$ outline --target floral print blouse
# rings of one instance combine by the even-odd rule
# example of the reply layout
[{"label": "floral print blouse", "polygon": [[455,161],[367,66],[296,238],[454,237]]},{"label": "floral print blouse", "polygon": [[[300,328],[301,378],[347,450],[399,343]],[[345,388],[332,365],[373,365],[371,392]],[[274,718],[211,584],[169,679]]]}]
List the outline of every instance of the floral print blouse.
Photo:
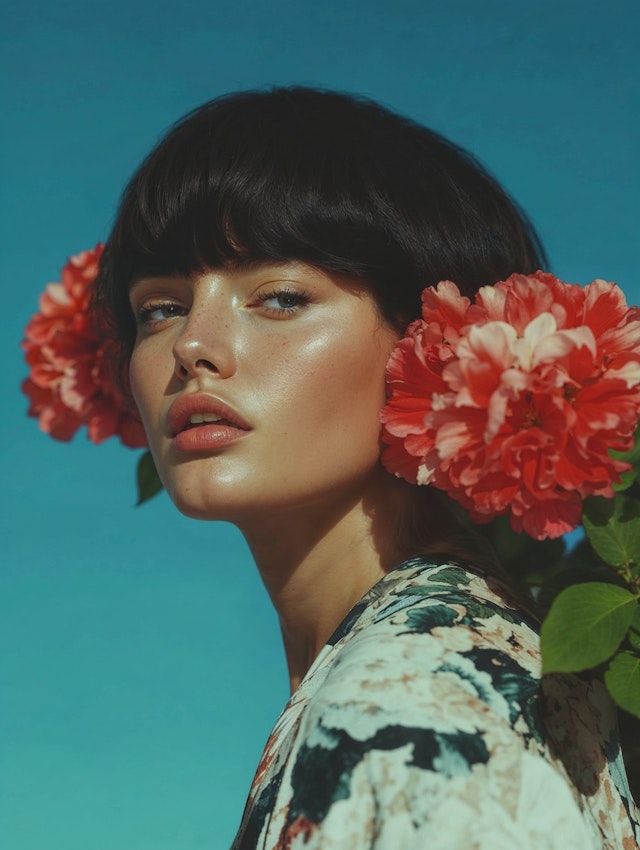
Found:
[{"label": "floral print blouse", "polygon": [[436,564],[414,557],[381,579],[348,614],[315,661],[276,723],[254,778],[243,820],[232,850],[464,850],[633,850],[638,847],[638,813],[630,794],[615,731],[615,712],[601,683],[561,674],[540,678],[539,639],[534,622],[513,602],[501,584],[456,564]]}]

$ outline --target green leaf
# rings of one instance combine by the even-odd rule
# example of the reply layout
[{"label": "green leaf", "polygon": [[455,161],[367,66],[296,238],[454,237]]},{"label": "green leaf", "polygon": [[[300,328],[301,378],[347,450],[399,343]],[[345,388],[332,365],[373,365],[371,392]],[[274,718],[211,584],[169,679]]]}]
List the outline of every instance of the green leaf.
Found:
[{"label": "green leaf", "polygon": [[640,603],[634,614],[627,638],[632,648],[640,651]]},{"label": "green leaf", "polygon": [[624,461],[639,469],[640,467],[640,426],[636,429],[634,443],[631,449],[625,452],[610,450],[609,453],[613,458]]},{"label": "green leaf", "polygon": [[582,520],[587,534],[592,545],[600,557],[607,563],[615,567],[627,567],[631,564],[640,561],[640,501],[618,494],[612,500],[599,497],[590,497],[585,502]]},{"label": "green leaf", "polygon": [[621,473],[621,482],[612,484],[613,489],[617,492],[623,491],[629,489],[637,479],[638,475],[637,471],[634,468]]},{"label": "green leaf", "polygon": [[610,454],[613,458],[624,461],[630,464],[632,469],[621,474],[621,484],[613,484],[614,490],[619,491],[628,489],[637,480],[640,473],[640,427],[636,430],[634,446],[628,451],[622,452],[610,450]]},{"label": "green leaf", "polygon": [[140,457],[137,468],[137,478],[138,500],[136,504],[140,505],[150,499],[164,488],[160,480],[152,457],[148,450]]},{"label": "green leaf", "polygon": [[608,583],[591,582],[571,586],[560,593],[554,601],[548,615],[543,623],[541,633],[541,646],[543,661],[543,673],[560,672],[576,672],[594,667],[607,660],[619,646],[629,628],[638,605],[638,598],[628,590]]},{"label": "green leaf", "polygon": [[640,654],[629,651],[623,651],[616,654],[612,660],[605,674],[605,684],[617,705],[640,719]]},{"label": "green leaf", "polygon": [[589,543],[585,540],[578,555],[574,549],[567,560],[564,569],[560,569],[540,586],[535,597],[540,609],[545,612],[549,610],[554,600],[560,592],[572,585],[599,582],[614,584],[628,590],[628,583],[613,569],[598,559]]}]

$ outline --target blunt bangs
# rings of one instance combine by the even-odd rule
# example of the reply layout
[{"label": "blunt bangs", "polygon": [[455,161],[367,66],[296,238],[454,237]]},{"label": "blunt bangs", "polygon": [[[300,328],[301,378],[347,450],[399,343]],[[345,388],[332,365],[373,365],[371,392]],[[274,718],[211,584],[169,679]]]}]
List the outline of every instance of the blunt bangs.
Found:
[{"label": "blunt bangs", "polygon": [[[142,276],[191,273],[236,262],[302,260],[336,272],[365,276],[381,272],[387,258],[384,216],[376,215],[364,127],[353,126],[353,100],[338,95],[304,91],[304,103],[298,103],[297,90],[278,90],[270,96],[248,93],[218,99],[186,116],[147,158],[125,192],[116,225],[109,241],[128,286]],[[362,101],[363,110],[378,110],[375,105]],[[340,106],[345,114],[340,122]]]},{"label": "blunt bangs", "polygon": [[132,282],[146,276],[187,275],[232,264],[299,260],[331,272],[364,279],[376,296],[382,314],[400,327],[419,315],[421,289],[446,278],[453,279],[467,295],[516,271],[534,272],[545,259],[540,244],[523,214],[474,158],[435,133],[366,99],[304,88],[281,88],[228,95],[201,106],[175,125],[142,164],[127,187],[103,255],[96,288],[95,311],[100,319],[112,316],[110,335],[118,339],[125,363],[134,344],[136,329],[127,294]]}]

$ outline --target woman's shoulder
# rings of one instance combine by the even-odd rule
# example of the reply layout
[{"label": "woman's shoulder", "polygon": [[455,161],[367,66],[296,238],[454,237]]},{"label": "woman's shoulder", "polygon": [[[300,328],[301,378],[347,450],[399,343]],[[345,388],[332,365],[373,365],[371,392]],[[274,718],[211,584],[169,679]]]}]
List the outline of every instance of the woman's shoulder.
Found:
[{"label": "woman's shoulder", "polygon": [[[514,601],[513,595],[506,586],[464,565],[454,564],[434,564],[416,557],[390,573],[365,596],[355,619],[334,637],[338,650],[323,685],[328,689],[350,689],[362,699],[365,694],[378,697],[390,706],[396,701],[400,710],[408,710],[404,696],[410,695],[414,701],[420,695],[435,706],[453,699],[458,709],[467,704],[475,711],[480,703],[502,714],[508,723],[514,720],[515,702],[526,715],[526,705],[538,690],[541,668],[538,633],[534,618]],[[528,725],[536,727],[533,717],[527,717]],[[424,706],[420,704],[420,716],[425,717]]]},{"label": "woman's shoulder", "polygon": [[606,717],[589,704],[591,691],[552,689],[551,700],[559,699],[555,726],[565,750],[554,754],[541,721],[540,661],[535,623],[511,598],[508,589],[465,566],[413,559],[380,581],[342,623],[298,698],[303,709],[294,715],[289,753],[277,776],[268,785],[273,832],[281,837],[278,847],[303,838],[313,847],[348,847],[358,850],[437,846],[489,848],[515,846],[528,849],[597,850],[633,846],[633,814],[609,763],[616,760]]},{"label": "woman's shoulder", "polygon": [[416,557],[388,575],[369,592],[348,627],[339,634],[332,660],[321,685],[309,700],[305,714],[307,754],[324,753],[329,741],[338,753],[350,752],[355,764],[406,764],[408,774],[432,785],[431,796],[450,782],[460,783],[477,771],[491,769],[507,755],[511,763],[506,772],[513,777],[514,767],[533,739],[542,739],[537,713],[540,665],[537,635],[531,623],[508,599],[508,594],[466,566],[454,564],[434,564]]},{"label": "woman's shoulder", "polygon": [[557,677],[541,685],[539,642],[535,621],[515,603],[508,589],[461,564],[431,564],[414,558],[376,586],[338,641],[336,655],[321,685],[309,701],[300,732],[304,742],[299,754],[297,782],[313,784],[313,766],[322,761],[324,816],[334,818],[349,805],[338,804],[344,791],[366,786],[400,832],[412,818],[426,836],[441,835],[447,823],[459,838],[451,846],[464,846],[463,834],[471,838],[482,821],[483,848],[513,828],[513,838],[521,847],[616,847],[623,838],[634,841],[628,789],[621,779],[613,712],[602,687],[571,677]]},{"label": "woman's shoulder", "polygon": [[489,575],[471,565],[458,563],[434,563],[423,557],[414,557],[387,574],[360,601],[340,625],[330,640],[333,645],[351,633],[356,633],[375,623],[385,623],[387,628],[392,628],[404,622],[414,631],[427,632],[439,626],[460,625],[475,629],[484,629],[488,620],[501,619],[512,624],[524,626],[534,635],[537,631],[537,622],[528,605],[505,581]]}]

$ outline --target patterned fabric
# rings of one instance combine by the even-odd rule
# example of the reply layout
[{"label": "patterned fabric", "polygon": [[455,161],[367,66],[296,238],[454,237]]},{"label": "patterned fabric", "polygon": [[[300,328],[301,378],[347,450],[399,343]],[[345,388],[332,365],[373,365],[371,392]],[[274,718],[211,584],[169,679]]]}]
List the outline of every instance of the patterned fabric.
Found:
[{"label": "patterned fabric", "polygon": [[570,676],[540,677],[539,641],[534,621],[509,599],[509,592],[497,582],[454,564],[437,565],[414,557],[380,580],[347,616],[313,664],[282,713],[266,745],[232,850],[533,850],[636,850],[639,815],[630,795],[615,731],[615,713],[601,684]]}]

